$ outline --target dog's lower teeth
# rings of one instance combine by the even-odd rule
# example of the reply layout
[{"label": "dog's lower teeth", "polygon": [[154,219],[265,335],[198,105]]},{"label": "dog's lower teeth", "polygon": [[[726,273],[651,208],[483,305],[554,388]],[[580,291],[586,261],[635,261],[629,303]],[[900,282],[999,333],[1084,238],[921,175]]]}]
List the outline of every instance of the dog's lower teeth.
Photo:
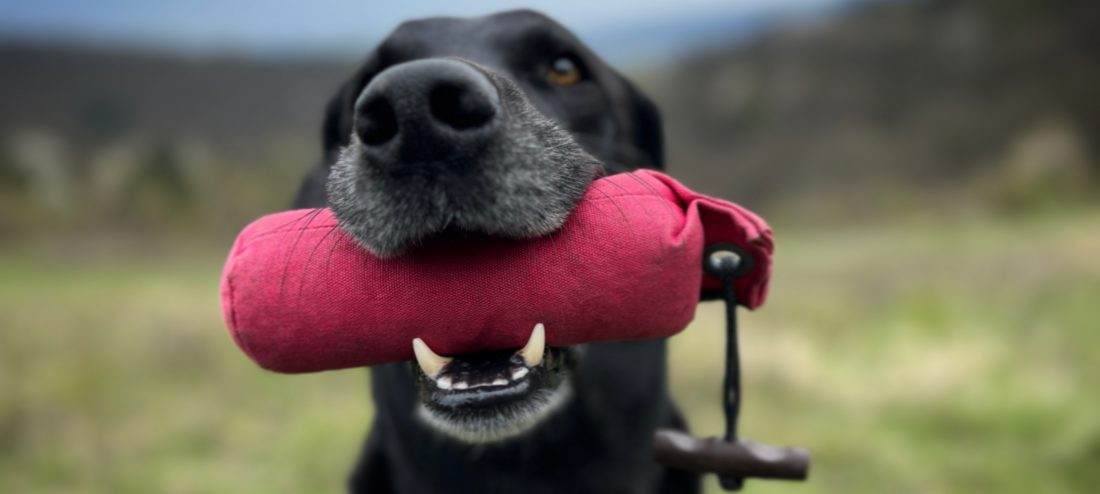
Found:
[{"label": "dog's lower teeth", "polygon": [[453,389],[462,390],[466,390],[469,386],[468,382],[463,381],[458,382],[453,384]]},{"label": "dog's lower teeth", "polygon": [[502,377],[498,377],[492,381],[492,385],[497,386],[503,386],[508,384],[508,380]]},{"label": "dog's lower teeth", "polygon": [[440,377],[436,382],[437,387],[441,389],[448,390],[452,388],[452,379],[449,377]]},{"label": "dog's lower teeth", "polygon": [[527,375],[530,371],[525,367],[522,367],[512,370],[511,376],[513,380],[517,380]]}]

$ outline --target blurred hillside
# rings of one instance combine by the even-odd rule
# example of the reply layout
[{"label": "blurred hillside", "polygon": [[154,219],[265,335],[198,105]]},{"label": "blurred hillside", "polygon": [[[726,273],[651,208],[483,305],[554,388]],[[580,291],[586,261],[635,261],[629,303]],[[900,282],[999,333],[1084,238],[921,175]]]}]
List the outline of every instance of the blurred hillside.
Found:
[{"label": "blurred hillside", "polygon": [[135,51],[113,52],[69,46],[6,45],[0,47],[0,90],[5,96],[0,107],[0,188],[4,193],[6,213],[0,213],[0,227],[27,229],[42,221],[128,228],[161,225],[231,230],[258,214],[287,206],[305,170],[317,160],[322,106],[353,67],[349,61],[261,61],[237,59],[194,59]]},{"label": "blurred hillside", "polygon": [[[1100,28],[1100,7],[1088,1],[988,0],[933,0],[920,2],[861,2],[839,14],[775,28],[754,38],[715,46],[674,62],[654,61],[628,70],[657,101],[665,116],[670,171],[694,187],[745,203],[770,216],[818,220],[889,214],[931,207],[934,212],[966,207],[1012,211],[1094,196],[1100,126],[1100,52],[1092,42]],[[253,216],[286,206],[298,180],[318,155],[317,137],[323,103],[355,65],[352,61],[208,59],[74,47],[8,44],[0,47],[0,154],[0,229],[29,232],[46,224],[159,230],[166,227],[225,234]]]},{"label": "blurred hillside", "polygon": [[907,203],[936,207],[932,202],[960,200],[1007,208],[1030,207],[1048,195],[1085,194],[1085,182],[1100,170],[1100,47],[1095,40],[1100,28],[1100,4],[1086,1],[978,0],[937,0],[921,2],[877,2],[825,22],[809,23],[774,31],[746,44],[718,47],[647,79],[664,112],[671,151],[669,162],[678,175],[708,191],[772,210],[776,203],[802,205],[799,213],[822,214],[822,198],[840,214]]}]

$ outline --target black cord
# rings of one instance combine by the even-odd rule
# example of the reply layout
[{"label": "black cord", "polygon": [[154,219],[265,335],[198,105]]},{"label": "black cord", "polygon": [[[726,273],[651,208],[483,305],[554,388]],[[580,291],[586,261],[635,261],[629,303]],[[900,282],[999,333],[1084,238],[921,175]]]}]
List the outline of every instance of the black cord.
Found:
[{"label": "black cord", "polygon": [[[726,422],[725,441],[733,443],[737,441],[737,428],[741,402],[741,382],[736,312],[737,307],[733,273],[729,273],[722,276],[723,288],[723,297],[726,307],[727,336],[726,353],[726,369],[723,390],[723,400]],[[722,488],[728,491],[739,491],[743,486],[744,478],[729,476],[720,476],[719,480]]]},{"label": "black cord", "polygon": [[[725,301],[727,330],[726,365],[722,400],[726,421],[725,441],[732,443],[737,442],[737,428],[741,402],[741,381],[736,312],[737,304],[734,280],[752,271],[753,258],[740,247],[730,244],[714,244],[706,249],[704,260],[704,271],[722,281],[721,297]],[[720,486],[727,491],[737,491],[743,487],[744,478],[732,476],[719,476]]]}]

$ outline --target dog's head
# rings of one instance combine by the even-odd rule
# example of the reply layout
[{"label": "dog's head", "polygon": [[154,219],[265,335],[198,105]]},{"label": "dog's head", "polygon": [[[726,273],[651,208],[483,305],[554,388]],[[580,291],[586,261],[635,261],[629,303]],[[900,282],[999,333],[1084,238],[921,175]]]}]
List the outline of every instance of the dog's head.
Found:
[{"label": "dog's head", "polygon": [[[328,201],[343,228],[372,253],[390,257],[442,236],[481,234],[521,238],[547,234],[560,227],[595,177],[645,167],[658,167],[663,158],[660,122],[654,105],[555,21],[533,11],[516,11],[478,18],[433,18],[404,23],[380,44],[329,104],[323,133]],[[411,369],[409,386],[418,386],[420,417],[447,435],[469,441],[494,441],[527,431],[569,397],[570,371],[579,357],[577,348],[545,348],[542,326],[535,327],[524,349],[472,355],[438,356],[420,340],[414,345],[419,365]]]}]

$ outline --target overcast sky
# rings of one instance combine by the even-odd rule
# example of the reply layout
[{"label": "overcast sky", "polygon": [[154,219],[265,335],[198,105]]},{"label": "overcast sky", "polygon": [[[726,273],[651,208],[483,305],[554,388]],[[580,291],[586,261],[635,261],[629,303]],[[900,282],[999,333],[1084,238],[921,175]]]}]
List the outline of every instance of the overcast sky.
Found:
[{"label": "overcast sky", "polygon": [[638,23],[650,23],[661,19],[705,16],[711,13],[732,16],[742,13],[752,15],[764,10],[807,10],[837,3],[843,0],[680,0],[676,1],[638,0],[622,1],[566,0],[517,2],[508,0],[458,1],[400,0],[378,1],[356,0],[312,0],[296,2],[275,0],[0,0],[0,37],[140,43],[189,51],[222,51],[257,52],[271,49],[308,52],[330,50],[345,44],[377,40],[402,20],[433,15],[477,15],[516,7],[530,7],[550,14],[581,35]]}]

